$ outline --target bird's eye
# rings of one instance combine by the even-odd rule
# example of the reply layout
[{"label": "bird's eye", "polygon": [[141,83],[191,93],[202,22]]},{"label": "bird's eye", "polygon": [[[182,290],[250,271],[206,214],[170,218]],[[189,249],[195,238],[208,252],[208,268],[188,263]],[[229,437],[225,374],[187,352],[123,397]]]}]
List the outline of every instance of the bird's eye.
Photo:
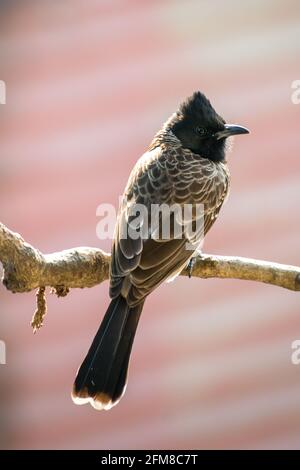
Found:
[{"label": "bird's eye", "polygon": [[197,126],[196,131],[199,135],[203,136],[207,133],[207,129],[203,127],[198,127]]}]

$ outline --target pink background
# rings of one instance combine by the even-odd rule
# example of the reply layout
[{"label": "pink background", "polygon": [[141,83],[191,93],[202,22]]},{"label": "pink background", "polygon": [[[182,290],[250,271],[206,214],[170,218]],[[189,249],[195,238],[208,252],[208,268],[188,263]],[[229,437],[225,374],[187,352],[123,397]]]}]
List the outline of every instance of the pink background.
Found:
[{"label": "pink background", "polygon": [[[0,78],[7,83],[7,105],[0,105],[0,220],[45,253],[77,246],[99,246],[109,251],[110,244],[96,238],[96,207],[102,202],[117,203],[131,168],[166,118],[175,110],[182,99],[198,88],[206,93],[219,113],[228,121],[245,125],[251,129],[251,135],[237,138],[230,160],[232,179],[231,196],[205,243],[205,252],[246,256],[299,265],[300,134],[299,129],[300,107],[291,102],[291,82],[299,78],[300,28],[300,5],[298,1],[125,1],[70,0],[57,2],[33,1],[1,2],[0,35]],[[13,295],[0,287],[0,337],[7,345],[7,365],[0,365],[0,448],[44,449],[231,448],[300,448],[300,366],[291,365],[291,341],[300,338],[299,293],[251,282],[179,278],[172,284],[163,286],[147,300],[134,346],[127,392],[120,404],[109,412],[97,412],[90,407],[76,407],[69,397],[76,371],[88,348],[108,303],[108,283],[91,289],[73,290],[64,300],[48,294],[48,315],[43,329],[34,337],[29,324],[35,307],[35,293]]]}]

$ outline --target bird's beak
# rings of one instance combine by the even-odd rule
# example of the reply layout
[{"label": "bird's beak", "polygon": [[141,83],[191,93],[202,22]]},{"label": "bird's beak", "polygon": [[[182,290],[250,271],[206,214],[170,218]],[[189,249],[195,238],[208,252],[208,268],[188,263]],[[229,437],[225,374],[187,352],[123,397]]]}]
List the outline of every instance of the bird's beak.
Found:
[{"label": "bird's beak", "polygon": [[224,129],[220,131],[215,133],[214,136],[217,140],[223,139],[228,137],[231,136],[239,134],[248,134],[249,132],[250,131],[246,128],[242,126],[231,124],[226,124]]}]

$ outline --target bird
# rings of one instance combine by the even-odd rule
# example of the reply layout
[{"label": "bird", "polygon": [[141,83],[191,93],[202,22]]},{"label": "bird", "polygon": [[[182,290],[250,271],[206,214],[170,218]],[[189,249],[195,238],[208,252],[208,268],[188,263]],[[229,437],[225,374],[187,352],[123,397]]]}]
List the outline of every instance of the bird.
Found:
[{"label": "bird", "polygon": [[[136,163],[131,172],[120,203],[112,244],[109,290],[111,301],[89,350],[77,373],[72,392],[72,398],[75,404],[90,403],[96,410],[108,410],[119,402],[126,390],[128,367],[134,338],[145,300],[149,294],[161,284],[176,277],[184,267],[189,266],[192,270],[192,262],[200,247],[204,237],[216,220],[221,208],[229,193],[230,176],[226,158],[230,145],[231,137],[238,134],[248,134],[249,130],[245,127],[228,123],[216,112],[211,103],[202,92],[196,91],[184,100],[156,134],[145,152]],[[162,228],[167,218],[156,209],[163,205],[168,208],[174,205],[179,209],[187,205],[192,206],[188,222],[175,211],[168,213],[170,226],[168,237],[162,236]],[[182,230],[180,238],[175,230],[178,224]],[[128,236],[133,223],[135,236]],[[196,209],[197,204],[202,208],[201,217]],[[137,208],[146,208],[136,217]],[[156,223],[152,223],[155,217]]]}]

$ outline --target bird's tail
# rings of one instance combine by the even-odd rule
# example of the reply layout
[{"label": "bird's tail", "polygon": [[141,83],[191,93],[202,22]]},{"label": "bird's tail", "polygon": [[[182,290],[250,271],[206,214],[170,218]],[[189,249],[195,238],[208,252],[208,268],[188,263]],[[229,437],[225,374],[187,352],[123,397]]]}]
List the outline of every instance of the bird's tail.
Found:
[{"label": "bird's tail", "polygon": [[129,307],[125,298],[120,295],[112,300],[96,335],[86,357],[78,371],[73,388],[72,395],[73,401],[78,404],[90,403],[95,409],[109,409],[113,406],[118,403],[125,391],[126,385],[128,365],[132,346],[137,326],[143,306],[143,302],[134,307]]}]

